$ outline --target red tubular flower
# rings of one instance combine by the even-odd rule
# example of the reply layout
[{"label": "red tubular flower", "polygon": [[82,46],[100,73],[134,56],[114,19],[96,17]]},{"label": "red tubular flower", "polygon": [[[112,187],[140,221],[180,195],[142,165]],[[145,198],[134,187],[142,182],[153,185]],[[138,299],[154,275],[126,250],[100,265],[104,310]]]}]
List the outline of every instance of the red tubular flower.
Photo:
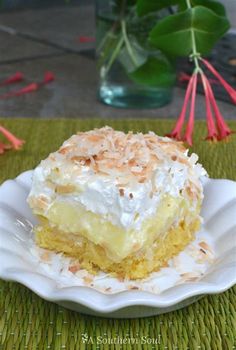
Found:
[{"label": "red tubular flower", "polygon": [[192,92],[190,108],[190,111],[188,123],[187,125],[185,134],[183,138],[183,141],[186,141],[191,147],[193,143],[192,140],[192,136],[194,127],[195,109],[196,94],[197,82],[197,78],[198,80],[197,74],[195,74],[193,75]]},{"label": "red tubular flower", "polygon": [[228,126],[224,120],[223,116],[222,116],[217,104],[214,96],[213,91],[210,84],[206,78],[206,84],[209,95],[209,99],[214,111],[215,116],[217,125],[218,133],[218,140],[222,140],[226,138],[231,134],[233,133]]},{"label": "red tubular flower", "polygon": [[3,144],[5,143],[0,142],[0,154],[2,154],[6,151],[4,150],[8,150],[12,148],[12,145],[8,144]]},{"label": "red tubular flower", "polygon": [[2,82],[1,81],[0,86],[2,86],[14,83],[20,82],[24,80],[24,78],[23,73],[19,72],[16,72],[16,73],[8,78]]},{"label": "red tubular flower", "polygon": [[79,40],[80,43],[90,43],[95,41],[95,37],[87,36],[79,36],[78,40]]},{"label": "red tubular flower", "polygon": [[0,143],[0,154],[3,154],[5,150],[5,144],[1,142]]},{"label": "red tubular flower", "polygon": [[224,79],[216,70],[207,60],[201,58],[201,60],[205,65],[216,77],[217,78],[228,93],[231,98],[232,101],[235,105],[236,103],[236,90],[229,85]]},{"label": "red tubular flower", "polygon": [[53,73],[49,71],[45,73],[43,82],[41,83],[43,84],[47,84],[55,80],[55,77]]},{"label": "red tubular flower", "polygon": [[[190,75],[183,72],[180,72],[180,73],[178,77],[179,82],[184,83],[184,82],[188,82],[191,78],[191,76]],[[215,84],[219,85],[220,84],[218,80],[214,79],[208,79],[208,80],[211,84]]]},{"label": "red tubular flower", "polygon": [[55,77],[53,73],[51,72],[46,72],[44,76],[44,78],[42,82],[36,83],[31,83],[28,85],[18,90],[12,91],[9,92],[0,96],[0,99],[5,99],[10,98],[16,96],[18,96],[36,91],[37,90],[43,86],[55,80]]},{"label": "red tubular flower", "polygon": [[191,77],[189,82],[188,85],[185,96],[183,107],[179,117],[174,128],[171,133],[166,135],[166,136],[177,139],[177,140],[181,140],[181,133],[185,119],[185,118],[187,107],[192,90],[194,81],[196,74],[192,74],[194,75]]},{"label": "red tubular flower", "polygon": [[12,91],[11,91],[8,93],[4,94],[0,96],[0,99],[5,99],[10,98],[16,96],[18,96],[35,91],[38,89],[38,84],[36,83],[32,83],[18,90]]},{"label": "red tubular flower", "polygon": [[23,88],[15,92],[13,92],[13,96],[17,96],[27,93],[35,91],[38,89],[38,84],[34,83],[32,83]]},{"label": "red tubular flower", "polygon": [[[12,133],[2,126],[0,126],[0,131],[10,142],[13,149],[18,150],[21,148],[25,141],[23,140],[21,140],[14,136]],[[10,146],[1,144],[1,150],[3,150],[3,151],[8,148]]]},{"label": "red tubular flower", "polygon": [[209,82],[205,75],[202,72],[201,76],[205,94],[206,102],[206,110],[207,124],[208,134],[206,138],[206,140],[216,141],[218,138],[217,132],[213,116],[211,108],[210,95],[208,86]]},{"label": "red tubular flower", "polygon": [[180,72],[179,77],[178,75],[178,79],[181,83],[182,82],[188,81],[187,82],[191,79],[191,76],[190,75],[185,73],[186,72]]}]

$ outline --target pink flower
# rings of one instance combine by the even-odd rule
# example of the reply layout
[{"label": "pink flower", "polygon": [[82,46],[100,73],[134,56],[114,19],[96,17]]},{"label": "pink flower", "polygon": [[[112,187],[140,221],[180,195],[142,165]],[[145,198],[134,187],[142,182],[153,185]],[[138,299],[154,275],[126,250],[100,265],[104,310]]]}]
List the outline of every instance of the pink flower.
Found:
[{"label": "pink flower", "polygon": [[[179,76],[178,77],[179,82],[184,83],[184,82],[188,82],[191,78],[191,76],[183,72],[180,72]],[[214,79],[208,79],[211,84],[215,84],[219,85],[220,84],[218,80]]]},{"label": "pink flower", "polygon": [[0,143],[0,154],[3,154],[5,150],[5,144],[1,142]]},{"label": "pink flower", "polygon": [[17,137],[12,134],[12,133],[2,126],[0,126],[0,132],[10,141],[11,145],[11,146],[6,145],[2,143],[0,145],[0,153],[3,153],[5,149],[8,149],[12,147],[13,149],[18,150],[21,148],[25,141],[23,140],[18,139]]},{"label": "pink flower", "polygon": [[206,110],[207,124],[208,134],[206,138],[206,140],[216,141],[218,138],[218,136],[214,120],[211,108],[210,95],[208,85],[209,82],[205,75],[205,74],[202,73],[201,76],[205,94],[206,102]]},{"label": "pink flower", "polygon": [[55,80],[55,77],[53,73],[48,71],[48,72],[45,73],[43,81],[37,83],[35,82],[29,84],[17,90],[8,92],[8,93],[1,95],[0,94],[0,99],[7,99],[12,97],[19,96],[33,92],[37,91],[37,90],[43,86],[52,82]]},{"label": "pink flower", "polygon": [[205,64],[205,65],[215,76],[217,78],[228,93],[231,98],[232,102],[235,104],[236,104],[236,90],[229,85],[224,79],[216,70],[207,60],[203,59],[200,60]]},{"label": "pink flower", "polygon": [[185,119],[187,107],[188,105],[189,99],[191,95],[193,87],[195,73],[190,79],[188,85],[185,96],[183,107],[179,117],[174,128],[171,133],[167,134],[166,136],[179,140],[183,139],[182,138],[181,134]]},{"label": "pink flower", "polygon": [[210,84],[206,79],[206,83],[209,94],[209,99],[215,114],[216,121],[218,132],[218,137],[217,137],[219,141],[224,139],[228,137],[229,135],[233,133],[228,126],[224,120],[223,116],[221,114],[216,102],[212,89]]},{"label": "pink flower", "polygon": [[49,71],[47,71],[46,73],[45,71],[44,79],[42,83],[40,84],[44,85],[42,84],[47,84],[55,80],[55,77],[53,73]]},{"label": "pink flower", "polygon": [[[219,141],[225,139],[233,133],[225,121],[218,107],[210,82],[213,80],[208,79],[199,66],[197,66],[191,78],[188,75],[184,74],[181,75],[181,80],[189,80],[189,81],[181,113],[176,123],[174,128],[171,133],[166,136],[184,141],[186,141],[191,147],[193,143],[192,139],[194,128],[195,109],[197,85],[198,83],[198,74],[200,74],[205,94],[206,104],[206,113],[207,125],[208,133],[206,139],[213,141]],[[220,75],[208,61],[201,59],[201,60],[217,78],[231,96],[232,100],[236,103],[236,92]],[[189,118],[188,120],[185,133],[182,138],[182,130],[184,126],[185,119],[187,107],[190,99],[190,95],[191,97]]]},{"label": "pink flower", "polygon": [[0,86],[2,86],[15,83],[23,81],[24,79],[23,73],[19,72],[16,72],[15,74],[6,79],[2,82],[1,81]]},{"label": "pink flower", "polygon": [[196,94],[197,82],[197,74],[193,74],[193,79],[192,92],[190,108],[190,111],[188,123],[187,125],[185,134],[182,140],[187,142],[191,147],[193,143],[192,140],[192,136],[194,127],[195,109]]},{"label": "pink flower", "polygon": [[0,154],[2,154],[6,151],[4,150],[8,150],[12,148],[13,147],[9,144],[5,144],[1,142],[0,143]]},{"label": "pink flower", "polygon": [[89,36],[79,36],[78,40],[79,40],[80,43],[90,43],[95,41],[95,37]]}]

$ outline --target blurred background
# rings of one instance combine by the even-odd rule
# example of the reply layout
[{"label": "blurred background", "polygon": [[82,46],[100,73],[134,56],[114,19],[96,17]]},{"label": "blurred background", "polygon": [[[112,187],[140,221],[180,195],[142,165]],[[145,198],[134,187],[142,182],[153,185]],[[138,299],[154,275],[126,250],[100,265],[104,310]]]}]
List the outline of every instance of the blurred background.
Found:
[{"label": "blurred background", "polygon": [[[27,82],[41,82],[46,71],[52,72],[55,76],[55,81],[34,93],[12,98],[0,98],[0,105],[1,115],[5,117],[37,117],[41,118],[54,117],[89,118],[93,117],[108,118],[141,117],[152,118],[160,117],[167,118],[176,118],[181,108],[185,91],[178,82],[174,90],[174,97],[171,103],[158,109],[120,109],[105,105],[97,100],[97,77],[95,61],[95,4],[93,0],[0,0],[0,76],[1,80],[19,71],[23,73]],[[236,82],[236,0],[223,0],[232,26],[228,36],[220,41],[213,53],[214,57],[222,74],[235,86]],[[217,96],[221,100],[219,105],[224,111],[224,116],[229,119],[235,118],[235,110],[221,91]],[[204,118],[204,97],[200,95],[196,113],[196,118]],[[9,92],[9,87],[1,86],[1,96]],[[188,69],[185,62],[180,62],[180,69]]]}]

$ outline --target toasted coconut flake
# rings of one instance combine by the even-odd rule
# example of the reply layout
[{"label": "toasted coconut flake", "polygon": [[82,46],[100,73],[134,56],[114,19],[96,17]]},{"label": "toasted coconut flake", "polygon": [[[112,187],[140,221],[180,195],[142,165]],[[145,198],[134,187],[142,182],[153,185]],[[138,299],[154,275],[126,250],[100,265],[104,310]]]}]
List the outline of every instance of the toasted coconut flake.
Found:
[{"label": "toasted coconut flake", "polygon": [[70,158],[72,162],[73,161],[74,163],[78,163],[86,161],[85,160],[83,157],[79,156],[74,156]]},{"label": "toasted coconut flake", "polygon": [[206,251],[208,251],[212,253],[212,251],[208,244],[206,242],[202,241],[199,243],[199,246],[205,250]]},{"label": "toasted coconut flake", "polygon": [[133,249],[137,251],[138,250],[141,248],[141,244],[139,243],[134,243],[133,245]]},{"label": "toasted coconut flake", "polygon": [[117,275],[117,278],[119,282],[124,282],[124,276],[122,275]]},{"label": "toasted coconut flake", "polygon": [[58,152],[61,154],[65,155],[66,154],[73,150],[73,147],[75,147],[71,145],[67,145],[69,146],[61,147]]},{"label": "toasted coconut flake", "polygon": [[80,269],[80,264],[78,263],[75,264],[70,266],[68,270],[73,273],[75,273],[79,271]]},{"label": "toasted coconut flake", "polygon": [[50,252],[46,250],[42,253],[41,258],[41,260],[45,262],[49,262],[51,259],[51,252]]},{"label": "toasted coconut flake", "polygon": [[122,188],[120,188],[119,191],[120,196],[123,197],[124,195],[124,189]]},{"label": "toasted coconut flake", "polygon": [[84,132],[79,132],[66,141],[57,153],[50,155],[61,162],[64,160],[75,165],[75,173],[84,167],[89,167],[95,173],[109,176],[115,179],[122,177],[122,182],[129,184],[130,182],[143,183],[150,180],[154,171],[167,160],[171,161],[171,159],[183,164],[188,167],[192,167],[196,157],[192,157],[190,162],[183,144],[165,137],[160,137],[151,132],[147,134],[129,132],[128,135],[121,131],[116,131],[107,126],[100,129],[96,129]]},{"label": "toasted coconut flake", "polygon": [[163,267],[169,267],[169,262],[167,261],[163,263],[162,266]]},{"label": "toasted coconut flake", "polygon": [[128,288],[130,290],[139,290],[139,287],[134,285],[129,285]]},{"label": "toasted coconut flake", "polygon": [[57,185],[55,189],[55,192],[59,194],[66,194],[74,192],[76,189],[77,188],[73,185],[67,184],[69,185]]},{"label": "toasted coconut flake", "polygon": [[181,283],[182,281],[185,282],[193,282],[197,281],[200,277],[201,276],[196,273],[192,272],[188,272],[180,274],[181,278]]},{"label": "toasted coconut flake", "polygon": [[29,202],[31,206],[37,208],[41,210],[46,210],[48,206],[50,201],[47,197],[43,195],[39,195],[38,197],[33,196],[29,198]]},{"label": "toasted coconut flake", "polygon": [[147,178],[146,177],[142,177],[137,181],[140,183],[144,183],[145,182]]},{"label": "toasted coconut flake", "polygon": [[89,284],[93,282],[94,278],[92,276],[86,275],[88,276],[83,277],[83,281],[84,279],[85,284]]},{"label": "toasted coconut flake", "polygon": [[[203,248],[197,249],[197,247],[193,247],[191,248],[189,253],[194,259],[197,263],[204,264],[206,261],[210,263],[214,260],[214,254],[211,249],[208,245],[208,244],[202,241],[203,242],[200,242],[199,245],[200,246],[203,245],[205,248],[205,244],[208,248],[209,249]],[[202,244],[200,245],[200,243]]]},{"label": "toasted coconut flake", "polygon": [[88,136],[88,140],[94,142],[102,141],[100,140],[103,139],[103,137],[101,135],[91,134],[89,135]]}]

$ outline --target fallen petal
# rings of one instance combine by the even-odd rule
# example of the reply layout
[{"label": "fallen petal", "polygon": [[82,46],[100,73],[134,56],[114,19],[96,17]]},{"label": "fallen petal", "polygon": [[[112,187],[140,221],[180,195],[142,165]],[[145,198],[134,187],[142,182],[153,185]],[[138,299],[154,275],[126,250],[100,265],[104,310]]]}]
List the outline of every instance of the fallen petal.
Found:
[{"label": "fallen petal", "polygon": [[10,144],[5,144],[1,142],[0,143],[0,154],[2,154],[6,151],[11,149],[12,147],[12,145]]},{"label": "fallen petal", "polygon": [[43,83],[46,84],[51,82],[55,80],[55,77],[53,73],[49,71],[47,72],[46,72],[44,76],[44,80]]},{"label": "fallen petal", "polygon": [[16,72],[16,73],[5,80],[1,83],[0,82],[0,86],[2,86],[14,83],[20,82],[24,80],[24,76],[23,73],[19,72]]},{"label": "fallen petal", "polygon": [[5,145],[2,143],[0,143],[0,154],[3,154],[5,150]]},{"label": "fallen petal", "polygon": [[95,41],[95,37],[87,36],[79,36],[79,42],[82,43],[87,43],[94,42]]},{"label": "fallen petal", "polygon": [[24,140],[19,139],[15,136],[8,130],[2,126],[0,126],[0,132],[11,142],[12,146],[15,150],[19,150],[25,142]]},{"label": "fallen petal", "polygon": [[18,90],[12,91],[8,93],[4,94],[0,96],[0,99],[7,99],[13,97],[18,96],[35,91],[39,88],[39,85],[36,83],[32,83],[28,85],[27,86],[22,88]]}]

